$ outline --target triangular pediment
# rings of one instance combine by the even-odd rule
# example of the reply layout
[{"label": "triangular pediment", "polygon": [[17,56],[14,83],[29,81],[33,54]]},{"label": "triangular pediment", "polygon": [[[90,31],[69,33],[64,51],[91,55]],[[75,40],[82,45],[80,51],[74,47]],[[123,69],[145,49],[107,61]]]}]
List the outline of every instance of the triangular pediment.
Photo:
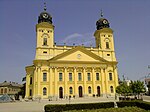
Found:
[{"label": "triangular pediment", "polygon": [[76,47],[63,53],[58,55],[55,57],[49,60],[54,61],[66,61],[81,62],[104,62],[102,63],[108,62],[108,61],[100,57],[88,50],[87,50],[84,48],[80,46]]}]

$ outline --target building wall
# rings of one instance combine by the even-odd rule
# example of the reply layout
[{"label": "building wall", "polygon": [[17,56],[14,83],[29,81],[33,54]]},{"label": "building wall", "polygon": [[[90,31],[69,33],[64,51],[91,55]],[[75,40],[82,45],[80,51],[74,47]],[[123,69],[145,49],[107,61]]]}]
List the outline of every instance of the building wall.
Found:
[{"label": "building wall", "polygon": [[[59,46],[54,43],[54,26],[48,23],[44,22],[36,25],[36,30],[37,38],[36,42],[37,44],[36,51],[36,55],[32,66],[26,66],[26,98],[30,97],[38,97],[47,98],[50,96],[57,98],[61,98],[61,97],[65,98],[71,96],[79,97],[80,96],[92,96],[100,93],[101,96],[115,95],[115,89],[118,85],[118,81],[117,64],[114,47],[113,31],[109,28],[105,28],[98,30],[96,30],[94,34],[95,38],[96,47],[74,46]],[[43,73],[47,73],[47,80],[43,82]],[[78,73],[82,73],[82,81],[78,81]],[[100,73],[100,80],[96,80],[96,73]],[[91,79],[89,82],[87,79],[87,73],[90,73]],[[62,73],[62,81],[59,81],[59,73]],[[72,73],[72,81],[69,81],[69,73]],[[47,43],[45,46],[43,38],[47,38]],[[69,88],[72,87],[72,94],[69,93]],[[88,88],[91,87],[91,93],[89,93]],[[100,92],[97,92],[97,87],[99,87]],[[46,91],[44,96],[43,93],[45,87]],[[112,74],[112,78],[110,81],[110,74]],[[63,94],[60,94],[60,90],[61,92]]]}]

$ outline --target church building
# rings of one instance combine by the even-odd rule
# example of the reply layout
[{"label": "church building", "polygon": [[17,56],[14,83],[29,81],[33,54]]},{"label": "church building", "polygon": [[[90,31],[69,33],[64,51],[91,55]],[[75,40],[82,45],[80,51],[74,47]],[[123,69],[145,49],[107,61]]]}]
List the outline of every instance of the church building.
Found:
[{"label": "church building", "polygon": [[87,47],[83,45],[79,46],[56,45],[54,42],[54,26],[52,21],[52,17],[46,10],[44,7],[44,11],[40,13],[36,27],[36,53],[35,58],[33,61],[33,65],[25,67],[26,73],[26,98],[40,98],[44,99],[52,97],[53,98],[65,98],[72,97],[76,98],[83,97],[98,97],[115,96],[115,89],[118,85],[118,81],[117,62],[115,54],[114,43],[113,31],[110,27],[109,21],[101,15],[101,17],[96,23],[96,30],[94,34],[96,47]]}]

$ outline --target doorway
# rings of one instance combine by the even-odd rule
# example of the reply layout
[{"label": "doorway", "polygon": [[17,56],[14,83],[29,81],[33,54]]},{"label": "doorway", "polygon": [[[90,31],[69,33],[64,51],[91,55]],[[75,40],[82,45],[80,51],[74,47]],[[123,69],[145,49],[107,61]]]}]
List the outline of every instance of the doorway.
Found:
[{"label": "doorway", "polygon": [[100,86],[97,86],[97,96],[100,96]]},{"label": "doorway", "polygon": [[79,86],[78,90],[79,88],[79,97],[83,97],[83,95],[82,90],[83,92],[82,87],[83,86]]},{"label": "doorway", "polygon": [[63,98],[63,88],[61,86],[59,89],[59,98]]}]

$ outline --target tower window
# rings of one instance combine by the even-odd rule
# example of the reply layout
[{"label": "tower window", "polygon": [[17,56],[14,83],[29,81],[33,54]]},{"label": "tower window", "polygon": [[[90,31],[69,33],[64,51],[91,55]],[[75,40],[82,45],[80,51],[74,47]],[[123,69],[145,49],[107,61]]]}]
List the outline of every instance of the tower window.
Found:
[{"label": "tower window", "polygon": [[30,86],[32,83],[32,77],[30,77]]},{"label": "tower window", "polygon": [[107,49],[111,48],[109,46],[109,42],[106,42],[106,49]]},{"label": "tower window", "polygon": [[72,73],[69,73],[69,81],[72,81]]},{"label": "tower window", "polygon": [[47,38],[43,38],[43,45],[47,45]]},{"label": "tower window", "polygon": [[107,54],[107,56],[110,56],[110,54]]},{"label": "tower window", "polygon": [[78,81],[82,81],[82,77],[81,73],[78,73]]},{"label": "tower window", "polygon": [[109,73],[109,80],[110,80],[114,79],[112,77],[112,73]]},{"label": "tower window", "polygon": [[43,81],[47,81],[47,73],[43,73]]},{"label": "tower window", "polygon": [[47,51],[43,51],[44,54],[47,54]]},{"label": "tower window", "polygon": [[62,81],[62,73],[59,73],[59,81]]},{"label": "tower window", "polygon": [[87,73],[87,77],[88,81],[91,81],[91,78],[90,73]]}]

